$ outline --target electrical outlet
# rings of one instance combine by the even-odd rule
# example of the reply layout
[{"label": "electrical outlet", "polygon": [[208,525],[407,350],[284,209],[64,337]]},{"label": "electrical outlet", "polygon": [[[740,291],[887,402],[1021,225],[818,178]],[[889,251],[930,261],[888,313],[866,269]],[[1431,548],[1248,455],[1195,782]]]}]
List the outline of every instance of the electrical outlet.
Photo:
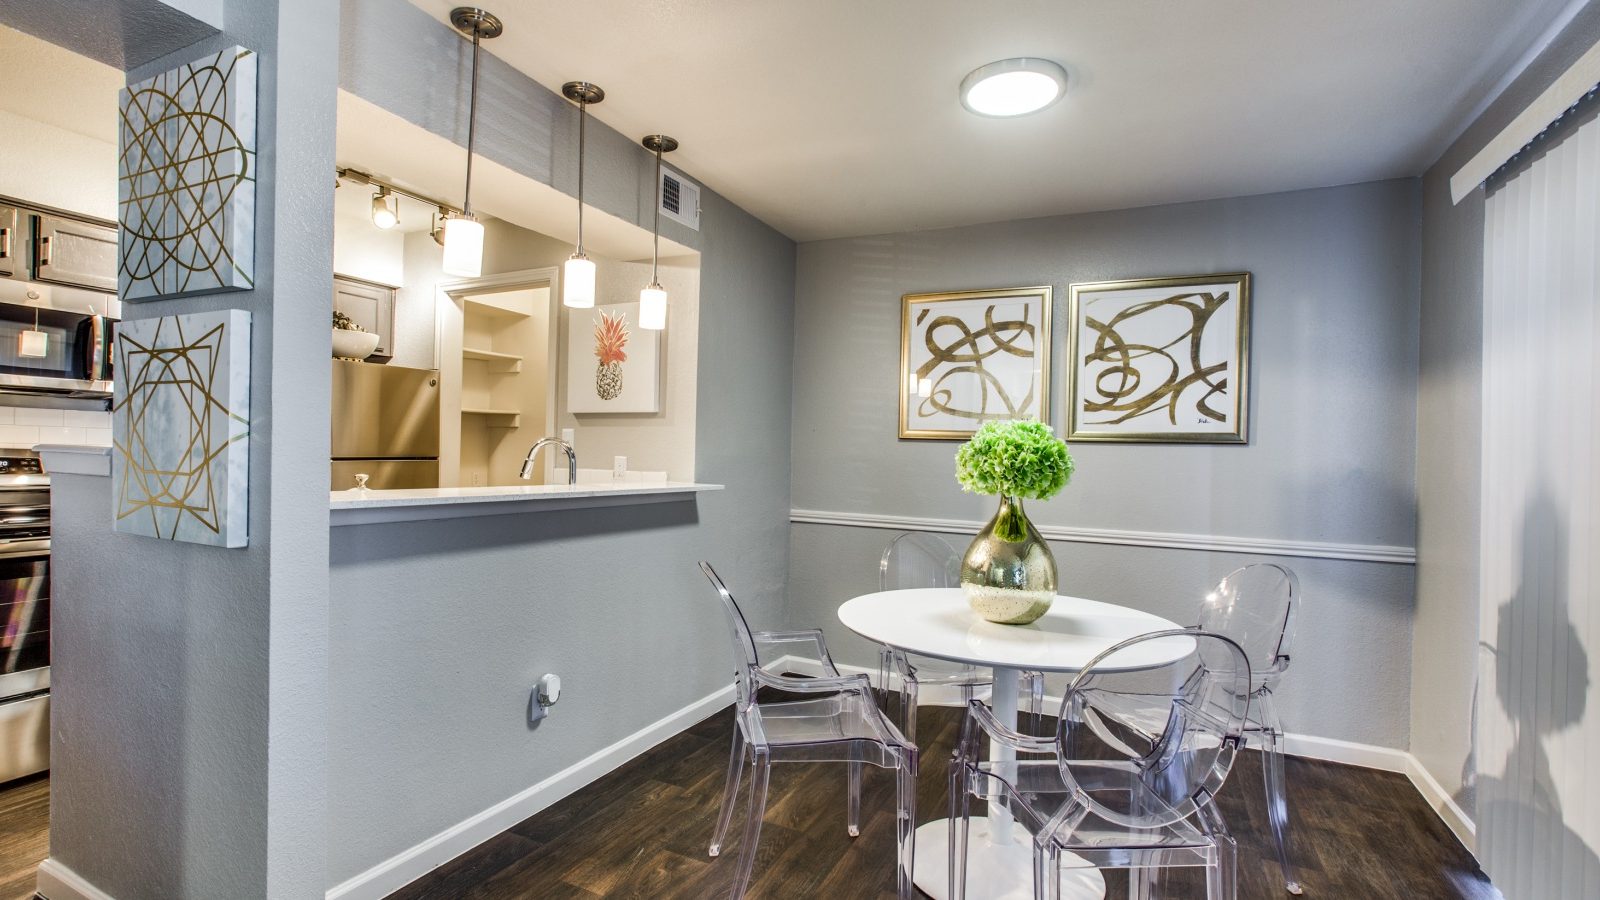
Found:
[{"label": "electrical outlet", "polygon": [[614,456],[612,474],[614,479],[620,479],[624,478],[627,472],[627,456]]},{"label": "electrical outlet", "polygon": [[475,472],[471,474],[471,486],[482,486],[483,481],[483,477],[481,473]]}]

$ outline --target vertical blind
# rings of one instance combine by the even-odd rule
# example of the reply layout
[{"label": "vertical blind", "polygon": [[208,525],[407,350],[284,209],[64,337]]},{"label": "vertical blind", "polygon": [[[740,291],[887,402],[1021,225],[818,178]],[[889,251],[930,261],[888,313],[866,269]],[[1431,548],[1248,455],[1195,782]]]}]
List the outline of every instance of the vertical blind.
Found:
[{"label": "vertical blind", "polygon": [[1476,753],[1477,841],[1481,863],[1508,900],[1600,897],[1600,651],[1600,529],[1600,364],[1600,126],[1600,120],[1577,125],[1488,196],[1485,233],[1480,639]]}]

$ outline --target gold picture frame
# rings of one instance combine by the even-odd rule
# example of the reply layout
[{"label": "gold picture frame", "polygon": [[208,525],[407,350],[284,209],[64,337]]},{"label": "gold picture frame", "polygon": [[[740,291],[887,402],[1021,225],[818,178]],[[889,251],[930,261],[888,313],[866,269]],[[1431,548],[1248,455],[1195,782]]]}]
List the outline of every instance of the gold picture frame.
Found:
[{"label": "gold picture frame", "polygon": [[929,440],[966,440],[984,421],[1034,418],[1050,423],[1050,370],[1053,287],[1046,286],[903,295],[899,382],[899,438]]},{"label": "gold picture frame", "polygon": [[[1251,275],[1246,272],[1073,284],[1069,287],[1068,410],[1068,441],[1219,443],[1248,443]],[[1225,405],[1215,402],[1219,393],[1227,399]],[[1096,333],[1091,346],[1085,331]]]}]

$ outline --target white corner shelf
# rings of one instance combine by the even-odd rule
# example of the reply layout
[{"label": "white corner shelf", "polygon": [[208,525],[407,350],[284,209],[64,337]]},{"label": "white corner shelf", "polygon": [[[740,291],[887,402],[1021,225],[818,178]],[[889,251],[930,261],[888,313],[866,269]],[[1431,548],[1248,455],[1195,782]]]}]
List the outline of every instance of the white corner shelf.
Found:
[{"label": "white corner shelf", "polygon": [[520,411],[513,409],[469,408],[464,407],[461,411],[463,416],[476,416],[486,418],[488,427],[495,427],[513,429],[520,427]]},{"label": "white corner shelf", "polygon": [[517,373],[521,371],[524,358],[521,354],[512,354],[477,348],[463,347],[462,354],[464,359],[488,363],[492,371],[507,374]]}]

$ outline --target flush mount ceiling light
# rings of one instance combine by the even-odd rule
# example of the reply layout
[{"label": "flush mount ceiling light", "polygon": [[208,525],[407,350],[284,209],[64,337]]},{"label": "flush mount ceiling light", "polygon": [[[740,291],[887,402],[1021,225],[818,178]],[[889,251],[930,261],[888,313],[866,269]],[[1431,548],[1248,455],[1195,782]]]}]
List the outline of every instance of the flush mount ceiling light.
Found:
[{"label": "flush mount ceiling light", "polygon": [[503,25],[497,17],[479,8],[461,7],[451,11],[451,22],[458,30],[472,39],[472,56],[466,173],[462,213],[446,215],[442,229],[444,248],[442,266],[445,273],[460,277],[475,278],[481,275],[484,226],[472,212],[470,199],[480,48],[481,40],[495,38],[503,33]]},{"label": "flush mount ceiling light", "polygon": [[562,93],[567,99],[578,104],[580,110],[578,168],[578,228],[575,252],[563,265],[562,285],[563,305],[575,308],[589,308],[594,306],[596,282],[595,264],[585,255],[583,247],[583,203],[585,132],[588,106],[602,101],[605,95],[602,89],[588,82],[574,81],[563,84]]},{"label": "flush mount ceiling light", "polygon": [[387,187],[379,186],[374,195],[372,201],[371,216],[373,224],[378,228],[386,230],[396,227],[399,222],[397,197],[392,204],[390,200],[391,194]]},{"label": "flush mount ceiling light", "polygon": [[[640,292],[640,328],[648,330],[661,330],[665,328],[668,299],[668,294],[658,281],[660,214],[661,204],[658,196],[655,203],[653,235],[654,244],[651,282]],[[643,146],[655,153],[656,167],[655,185],[661,185],[662,154],[678,149],[679,141],[666,135],[657,134],[646,136],[642,141]]]},{"label": "flush mount ceiling light", "polygon": [[1067,73],[1060,65],[1048,59],[1021,57],[993,62],[975,69],[963,79],[960,89],[961,102],[966,109],[980,115],[992,117],[1008,117],[1024,115],[1042,110],[1057,102],[1065,92],[1067,85]]}]

